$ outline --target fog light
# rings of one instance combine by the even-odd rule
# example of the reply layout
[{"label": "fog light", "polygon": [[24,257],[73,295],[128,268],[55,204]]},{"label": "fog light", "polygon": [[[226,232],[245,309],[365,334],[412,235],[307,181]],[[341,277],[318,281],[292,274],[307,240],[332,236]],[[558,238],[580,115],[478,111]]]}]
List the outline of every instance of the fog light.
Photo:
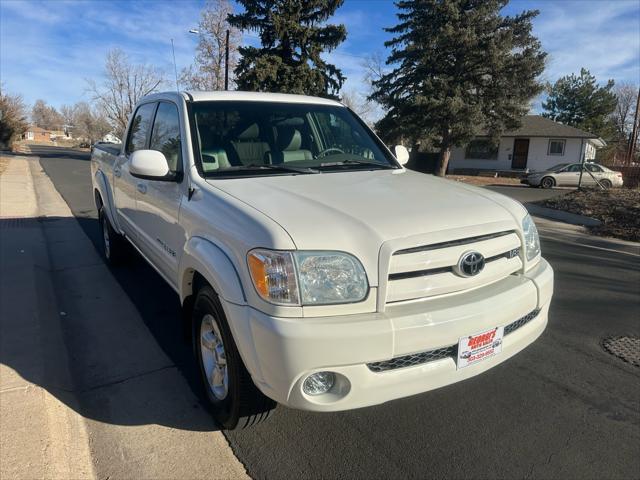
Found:
[{"label": "fog light", "polygon": [[303,383],[303,390],[305,394],[314,396],[323,394],[329,391],[333,386],[335,382],[335,375],[331,372],[317,372],[307,377]]}]

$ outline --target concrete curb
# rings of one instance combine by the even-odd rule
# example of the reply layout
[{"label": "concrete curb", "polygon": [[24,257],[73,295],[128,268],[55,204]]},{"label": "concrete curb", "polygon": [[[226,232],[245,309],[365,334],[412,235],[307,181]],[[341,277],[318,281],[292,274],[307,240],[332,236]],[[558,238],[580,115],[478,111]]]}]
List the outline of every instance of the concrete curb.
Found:
[{"label": "concrete curb", "polygon": [[575,214],[568,212],[544,207],[530,203],[524,205],[531,215],[542,217],[574,225],[593,227],[601,225],[601,221],[598,220],[591,217]]}]

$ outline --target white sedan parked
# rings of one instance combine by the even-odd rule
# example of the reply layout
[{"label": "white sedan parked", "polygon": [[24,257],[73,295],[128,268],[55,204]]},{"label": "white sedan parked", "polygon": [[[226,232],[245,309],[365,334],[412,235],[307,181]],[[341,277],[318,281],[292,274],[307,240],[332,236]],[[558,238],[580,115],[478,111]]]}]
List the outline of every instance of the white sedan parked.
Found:
[{"label": "white sedan parked", "polygon": [[[555,186],[578,186],[580,177],[581,163],[575,163],[573,164],[560,164],[552,167],[548,170],[540,172],[533,172],[521,180],[521,183],[527,184],[533,187],[551,188]],[[623,185],[623,181],[622,174],[599,164],[588,162],[584,164],[585,170],[582,175],[582,185],[596,185],[596,179],[604,188],[619,187]]]}]

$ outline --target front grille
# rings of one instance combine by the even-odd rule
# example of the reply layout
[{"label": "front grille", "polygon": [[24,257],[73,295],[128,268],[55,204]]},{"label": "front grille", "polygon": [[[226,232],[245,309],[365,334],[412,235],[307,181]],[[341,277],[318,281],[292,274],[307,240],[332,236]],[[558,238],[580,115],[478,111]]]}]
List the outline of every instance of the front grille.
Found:
[{"label": "front grille", "polygon": [[[384,361],[368,363],[367,366],[370,370],[376,373],[419,365],[446,358],[456,359],[458,354],[458,344],[450,346],[403,356]],[[505,336],[513,332],[532,320],[539,314],[540,309],[535,309],[530,313],[507,325],[504,329]]]},{"label": "front grille", "polygon": [[[433,275],[450,272],[454,273],[454,267],[451,266],[422,270],[389,274],[388,278],[392,281],[425,276],[429,275]],[[510,260],[511,259],[519,256],[521,248],[517,247],[510,250],[484,259],[486,264],[502,259]]]},{"label": "front grille", "polygon": [[[521,248],[521,239],[514,230],[494,233],[401,249],[394,252],[390,255],[387,275],[387,287],[384,291],[387,304],[460,292],[494,283],[522,269]],[[468,251],[476,251],[484,257],[484,268],[474,277],[465,277],[456,273],[456,268],[462,256]]]},{"label": "front grille", "polygon": [[505,327],[504,332],[505,336],[509,334],[523,326],[527,323],[534,319],[539,313],[541,309],[536,309],[531,312],[525,316],[513,322]]},{"label": "front grille", "polygon": [[374,372],[380,372],[413,366],[449,357],[456,358],[458,346],[456,344],[451,346],[414,354],[398,357],[385,361],[371,363],[367,364],[368,368]]}]

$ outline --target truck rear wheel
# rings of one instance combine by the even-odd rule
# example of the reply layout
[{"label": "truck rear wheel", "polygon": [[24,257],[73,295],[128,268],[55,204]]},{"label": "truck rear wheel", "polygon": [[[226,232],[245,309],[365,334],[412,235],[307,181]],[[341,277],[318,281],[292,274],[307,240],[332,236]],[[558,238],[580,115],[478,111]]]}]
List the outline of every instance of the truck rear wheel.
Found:
[{"label": "truck rear wheel", "polygon": [[230,430],[238,428],[246,428],[265,420],[276,406],[275,402],[260,392],[253,382],[243,363],[232,336],[223,310],[218,297],[211,287],[204,286],[198,291],[193,310],[193,330],[194,348],[201,375],[204,390],[215,420],[223,429]]},{"label": "truck rear wheel", "polygon": [[123,263],[128,253],[128,245],[125,238],[114,230],[102,206],[99,211],[99,220],[102,236],[103,255],[106,261],[111,265],[117,265]]}]

